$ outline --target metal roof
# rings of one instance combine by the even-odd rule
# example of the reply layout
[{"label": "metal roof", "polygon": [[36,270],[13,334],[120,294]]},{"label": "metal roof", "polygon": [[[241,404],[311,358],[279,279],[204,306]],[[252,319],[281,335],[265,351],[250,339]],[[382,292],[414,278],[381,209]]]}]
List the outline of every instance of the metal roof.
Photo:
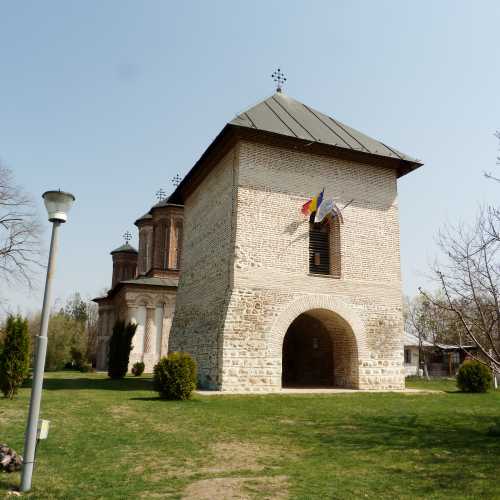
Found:
[{"label": "metal roof", "polygon": [[147,220],[151,220],[153,218],[152,213],[154,209],[166,207],[170,206],[175,207],[180,207],[184,206],[177,203],[174,203],[170,202],[171,195],[167,197],[161,200],[152,206],[149,212],[143,215],[137,219],[134,223],[136,225],[140,224],[142,222]]},{"label": "metal roof", "polygon": [[[416,336],[408,332],[404,332],[404,346],[407,347],[418,347],[419,345],[419,338]],[[421,344],[425,347],[433,347],[433,344],[423,339]]]},{"label": "metal roof", "polygon": [[126,243],[117,248],[111,252],[110,251],[111,254],[118,253],[138,253],[136,249],[127,243]]},{"label": "metal roof", "polygon": [[273,133],[337,147],[420,164],[421,162],[402,153],[397,150],[350,127],[333,118],[318,111],[280,92],[276,92],[275,94],[240,114],[228,124]]},{"label": "metal roof", "polygon": [[138,224],[136,223],[140,221],[152,219],[152,215],[148,212],[137,219],[134,224]]},{"label": "metal roof", "polygon": [[176,288],[178,285],[178,278],[174,277],[167,277],[163,278],[153,277],[141,277],[139,278],[123,281],[118,282],[115,287],[109,290],[105,296],[96,297],[91,301],[97,302],[104,301],[113,297],[117,291],[119,289],[124,285],[134,285],[160,287],[170,287]]},{"label": "metal roof", "polygon": [[148,285],[149,286],[159,286],[178,287],[178,278],[174,277],[166,277],[162,278],[156,277],[141,277],[131,280],[121,281],[120,284]]},{"label": "metal roof", "polygon": [[[464,348],[467,349],[475,349],[477,346],[469,345],[462,345],[464,346],[450,344],[446,344],[436,343],[434,344],[424,339],[421,344],[425,347],[436,347],[443,350],[460,350]],[[419,343],[419,338],[416,336],[408,332],[404,332],[404,347],[418,347]]]}]

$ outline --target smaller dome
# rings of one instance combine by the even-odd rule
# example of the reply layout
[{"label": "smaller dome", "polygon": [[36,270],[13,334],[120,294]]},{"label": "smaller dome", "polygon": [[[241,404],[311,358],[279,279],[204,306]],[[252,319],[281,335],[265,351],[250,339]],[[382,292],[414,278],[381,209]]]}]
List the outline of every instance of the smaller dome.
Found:
[{"label": "smaller dome", "polygon": [[152,209],[164,207],[170,204],[169,202],[170,196],[169,196],[165,198],[164,198],[154,205],[153,205]]},{"label": "smaller dome", "polygon": [[152,219],[152,215],[148,212],[137,219],[134,223],[136,225],[139,223]]},{"label": "smaller dome", "polygon": [[110,251],[111,255],[112,255],[116,253],[133,253],[137,254],[138,253],[136,249],[127,243],[126,243],[117,248],[111,252]]}]

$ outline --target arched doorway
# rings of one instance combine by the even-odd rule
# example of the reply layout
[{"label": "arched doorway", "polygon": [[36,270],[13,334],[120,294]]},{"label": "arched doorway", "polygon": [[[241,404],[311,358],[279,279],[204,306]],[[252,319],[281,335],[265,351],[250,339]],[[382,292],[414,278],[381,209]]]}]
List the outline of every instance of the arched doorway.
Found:
[{"label": "arched doorway", "polygon": [[282,387],[347,387],[354,388],[358,387],[358,355],[356,341],[352,330],[346,321],[332,311],[321,309],[314,309],[301,314],[290,324],[284,337],[282,351]]}]

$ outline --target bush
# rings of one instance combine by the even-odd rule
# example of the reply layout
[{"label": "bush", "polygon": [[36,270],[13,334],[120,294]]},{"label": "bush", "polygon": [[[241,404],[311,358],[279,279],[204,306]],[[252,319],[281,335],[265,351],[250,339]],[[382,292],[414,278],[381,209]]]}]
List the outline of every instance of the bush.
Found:
[{"label": "bush", "polygon": [[132,370],[131,371],[134,376],[139,376],[143,373],[145,368],[145,364],[142,362],[137,362],[132,366]]},{"label": "bush", "polygon": [[91,363],[87,361],[84,361],[78,368],[79,371],[83,373],[95,372],[93,371],[95,371]]},{"label": "bush", "polygon": [[10,316],[7,320],[6,333],[5,340],[2,353],[0,357],[0,389],[3,393],[5,397],[12,399],[17,392],[18,388],[29,375],[29,337],[27,320],[17,317]]},{"label": "bush", "polygon": [[159,362],[155,365],[153,380],[154,390],[157,391],[162,399],[173,400],[185,400],[190,398],[193,391],[196,387],[196,364],[193,358],[187,353],[175,352],[166,357],[162,357]]},{"label": "bush", "polygon": [[[73,319],[62,311],[51,315],[48,328],[48,339],[45,370],[48,371],[60,370],[67,367],[75,369],[73,357],[74,353],[84,353],[86,341],[85,336],[85,325],[82,323]],[[32,338],[39,334],[40,328],[40,317],[33,317],[30,324]]]},{"label": "bush", "polygon": [[457,385],[460,390],[464,392],[481,393],[486,392],[491,388],[492,380],[491,370],[486,366],[484,364],[474,360],[467,360],[460,367],[457,376]]},{"label": "bush", "polygon": [[137,325],[130,323],[127,324],[123,321],[117,321],[114,325],[109,347],[108,370],[109,378],[116,379],[124,378],[127,373],[130,353],[132,349],[132,340],[136,330]]}]

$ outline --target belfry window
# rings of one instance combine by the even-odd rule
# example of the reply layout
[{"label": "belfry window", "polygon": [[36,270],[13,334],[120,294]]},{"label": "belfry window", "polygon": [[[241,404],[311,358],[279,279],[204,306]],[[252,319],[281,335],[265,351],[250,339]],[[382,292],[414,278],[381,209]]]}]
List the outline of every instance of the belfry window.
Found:
[{"label": "belfry window", "polygon": [[335,277],[340,277],[341,271],[340,238],[340,225],[337,217],[320,223],[314,223],[315,213],[310,215],[309,226],[309,272],[312,274],[318,274],[331,275]]},{"label": "belfry window", "polygon": [[315,274],[330,274],[330,256],[329,233],[329,225],[323,222],[318,224],[314,222],[315,213],[310,215],[309,230],[309,272]]}]

